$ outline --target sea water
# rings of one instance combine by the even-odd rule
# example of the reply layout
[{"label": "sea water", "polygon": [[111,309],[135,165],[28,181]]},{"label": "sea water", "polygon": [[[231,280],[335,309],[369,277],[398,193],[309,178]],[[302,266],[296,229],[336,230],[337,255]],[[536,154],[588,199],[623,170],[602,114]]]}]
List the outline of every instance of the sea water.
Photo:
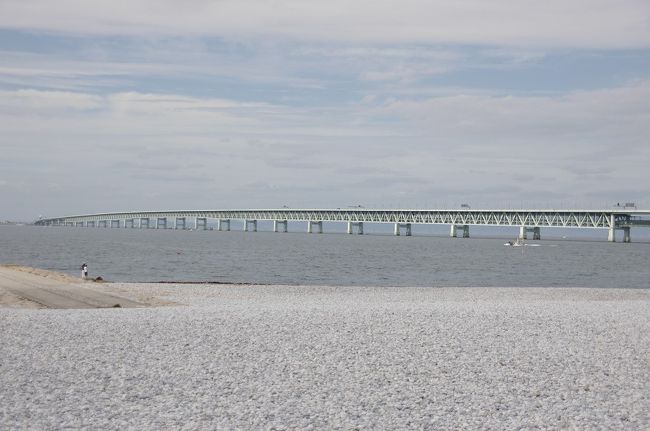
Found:
[{"label": "sea water", "polygon": [[182,281],[323,285],[376,286],[539,286],[650,288],[650,243],[609,243],[605,241],[545,240],[528,242],[539,246],[506,247],[502,238],[453,238],[438,236],[350,235],[338,233],[314,234],[299,233],[193,231],[20,226],[0,226],[0,262],[26,265],[78,275],[81,263],[87,263],[92,277],[100,276],[106,280],[129,282]]}]

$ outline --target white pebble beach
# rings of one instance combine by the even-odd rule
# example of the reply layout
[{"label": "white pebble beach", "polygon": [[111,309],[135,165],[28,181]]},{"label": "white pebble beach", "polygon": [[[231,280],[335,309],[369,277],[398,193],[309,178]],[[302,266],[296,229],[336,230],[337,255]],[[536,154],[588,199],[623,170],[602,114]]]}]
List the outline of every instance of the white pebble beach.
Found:
[{"label": "white pebble beach", "polygon": [[380,288],[297,286],[141,284],[106,283],[95,288],[151,303],[176,303],[159,307],[72,310],[0,308],[0,429],[543,429],[650,429],[650,289],[527,288]]}]

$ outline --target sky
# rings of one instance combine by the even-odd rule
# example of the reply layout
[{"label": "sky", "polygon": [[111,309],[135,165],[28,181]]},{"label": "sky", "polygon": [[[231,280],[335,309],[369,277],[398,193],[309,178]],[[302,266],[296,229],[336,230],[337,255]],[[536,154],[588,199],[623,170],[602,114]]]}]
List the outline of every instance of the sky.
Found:
[{"label": "sky", "polygon": [[650,3],[646,0],[439,0],[338,0],[98,1],[0,0],[0,219],[22,220],[106,211],[291,207],[328,208],[362,205],[369,208],[454,208],[465,202],[475,208],[596,208],[629,201],[650,209]]}]

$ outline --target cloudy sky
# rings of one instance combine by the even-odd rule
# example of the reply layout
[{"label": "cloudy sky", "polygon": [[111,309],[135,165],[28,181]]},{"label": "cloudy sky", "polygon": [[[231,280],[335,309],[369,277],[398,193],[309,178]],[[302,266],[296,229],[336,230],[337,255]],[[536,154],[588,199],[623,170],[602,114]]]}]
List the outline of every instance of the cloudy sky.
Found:
[{"label": "cloudy sky", "polygon": [[35,217],[122,210],[151,209],[289,207],[452,207],[466,202],[475,207],[596,207],[629,200],[650,208],[650,3],[646,0],[399,0],[294,0],[98,1],[0,0],[0,218],[31,220]]}]

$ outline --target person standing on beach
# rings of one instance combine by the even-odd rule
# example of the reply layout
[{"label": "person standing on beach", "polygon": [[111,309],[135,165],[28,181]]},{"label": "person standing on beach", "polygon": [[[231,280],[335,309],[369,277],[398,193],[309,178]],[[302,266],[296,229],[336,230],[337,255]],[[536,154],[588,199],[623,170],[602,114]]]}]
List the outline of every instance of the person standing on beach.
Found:
[{"label": "person standing on beach", "polygon": [[87,279],[88,275],[88,268],[86,263],[83,263],[81,267],[81,276],[83,280]]}]

